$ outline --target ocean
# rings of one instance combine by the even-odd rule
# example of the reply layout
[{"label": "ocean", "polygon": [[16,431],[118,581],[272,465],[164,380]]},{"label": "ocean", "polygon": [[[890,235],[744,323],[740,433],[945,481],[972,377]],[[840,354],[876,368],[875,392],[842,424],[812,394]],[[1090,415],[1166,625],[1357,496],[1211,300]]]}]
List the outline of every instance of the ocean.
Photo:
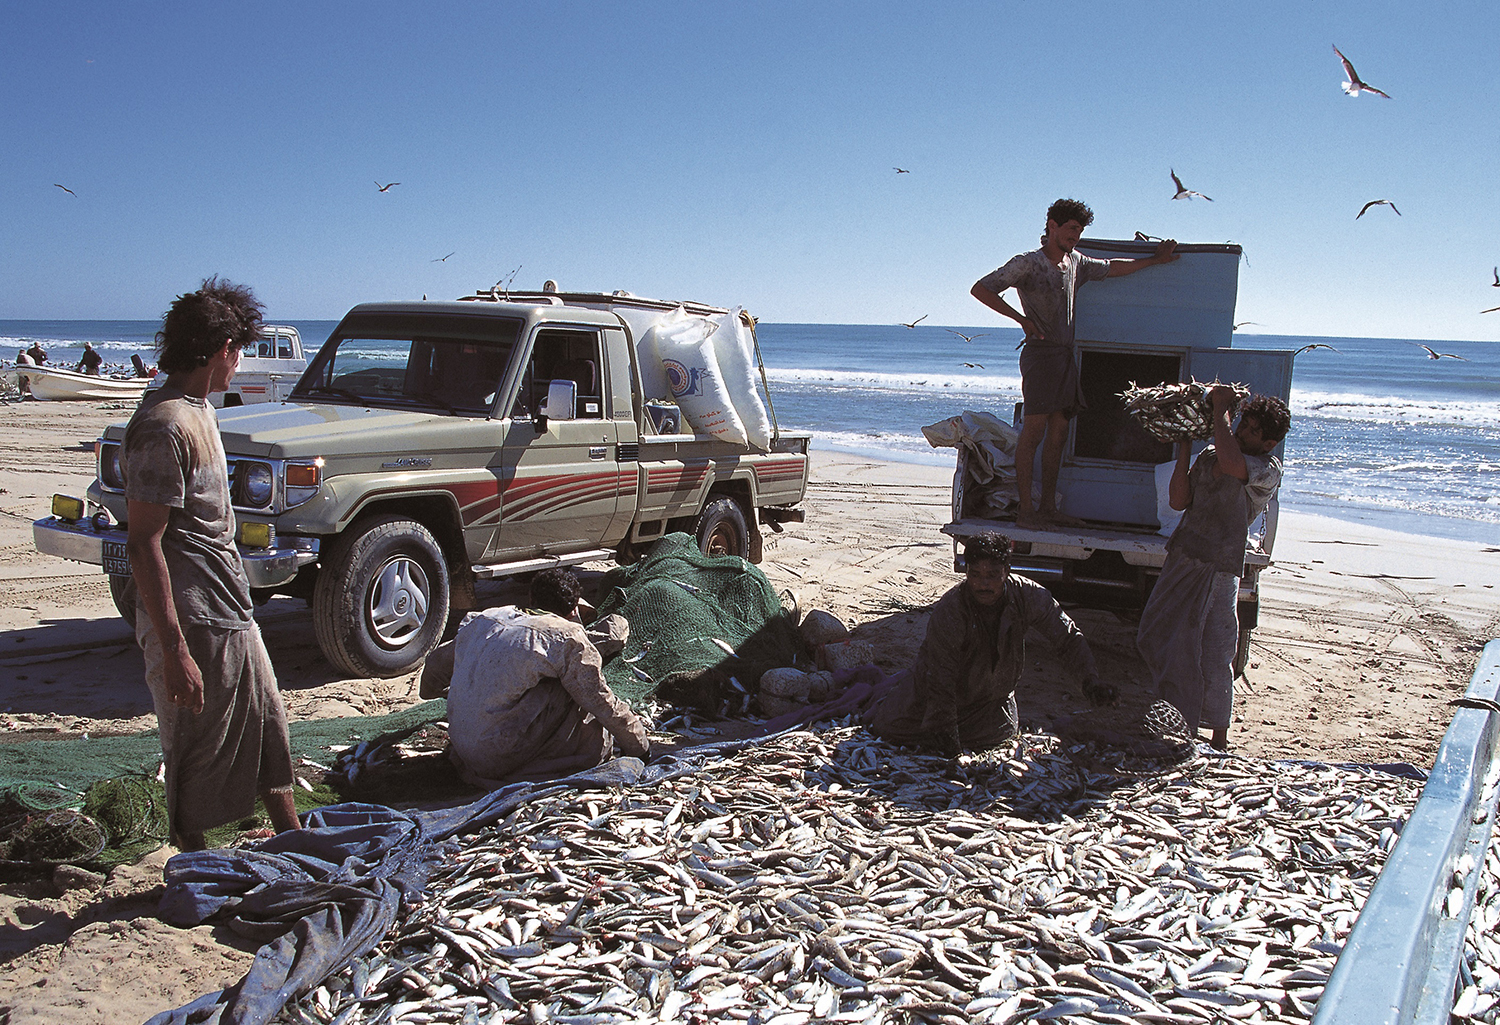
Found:
[{"label": "ocean", "polygon": [[[1282,507],[1414,533],[1500,545],[1500,343],[1262,335],[1236,335],[1235,348],[1296,349],[1315,342],[1334,346],[1297,355],[1292,386],[1292,430],[1285,447]],[[969,343],[943,327],[760,323],[757,329],[777,421],[784,430],[811,432],[816,448],[918,463],[952,466],[954,451],[929,447],[920,429],[968,409],[988,411],[1009,422],[1019,397],[1018,328],[955,326],[975,339]],[[150,362],[157,321],[0,321],[0,357],[13,360],[16,351],[39,339],[54,363],[74,364],[87,339],[107,361],[125,365],[136,351]],[[334,321],[285,321],[297,327],[310,351],[336,326]],[[1468,361],[1429,359],[1422,345],[1464,356]]]}]

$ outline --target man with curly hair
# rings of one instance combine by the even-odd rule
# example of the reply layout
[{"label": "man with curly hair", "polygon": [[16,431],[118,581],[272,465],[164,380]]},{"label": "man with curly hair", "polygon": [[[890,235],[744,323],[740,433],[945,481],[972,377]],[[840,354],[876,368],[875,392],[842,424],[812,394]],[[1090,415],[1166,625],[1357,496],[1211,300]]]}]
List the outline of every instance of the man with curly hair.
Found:
[{"label": "man with curly hair", "polygon": [[[1074,310],[1077,291],[1087,281],[1132,274],[1145,267],[1177,261],[1175,240],[1161,240],[1154,255],[1146,258],[1101,260],[1075,252],[1083,232],[1095,216],[1090,208],[1078,200],[1060,199],[1049,208],[1041,248],[1017,256],[975,283],[970,294],[989,308],[1016,322],[1026,332],[1019,364],[1022,377],[1023,419],[1015,458],[1019,501],[1016,522],[1020,527],[1079,526],[1082,522],[1056,510],[1055,490],[1070,420],[1085,406],[1074,348]],[[1040,504],[1033,506],[1033,471],[1037,447],[1043,448]],[[1015,310],[1001,295],[1012,286],[1018,290],[1023,312]]]},{"label": "man with curly hair", "polygon": [[624,618],[610,615],[586,630],[580,620],[581,585],[573,572],[561,568],[542,571],[531,582],[528,608],[505,606],[469,614],[453,640],[440,646],[426,659],[419,692],[423,698],[448,697],[450,757],[467,783],[492,790],[513,781],[553,778],[593,767],[610,758],[617,740],[625,754],[645,759],[650,752],[645,723],[611,692],[602,674],[602,658],[622,649],[629,630]]},{"label": "man with curly hair", "polygon": [[235,542],[236,525],[217,417],[208,395],[226,390],[238,367],[243,346],[257,337],[262,308],[248,288],[210,277],[199,290],[176,298],[156,338],[160,367],[170,375],[164,387],[146,395],[127,426],[122,457],[128,520],[127,550],[137,592],[136,636],[145,654],[146,677],[159,722],[172,841],[182,850],[202,849],[205,829],[250,816],[258,792],[277,831],[298,828],[286,718],[272,666],[253,616],[249,585]]},{"label": "man with curly hair", "polygon": [[1282,400],[1261,394],[1249,400],[1240,413],[1238,428],[1232,427],[1237,398],[1232,388],[1220,384],[1209,392],[1215,436],[1190,465],[1191,441],[1179,441],[1169,495],[1171,508],[1186,511],[1167,544],[1168,556],[1141,616],[1136,643],[1152,675],[1158,697],[1171,703],[1182,715],[1192,737],[1204,723],[1211,729],[1211,744],[1227,751],[1233,701],[1234,659],[1238,643],[1237,598],[1250,526],[1265,509],[1281,481],[1281,464],[1271,454],[1289,432],[1290,415]]}]

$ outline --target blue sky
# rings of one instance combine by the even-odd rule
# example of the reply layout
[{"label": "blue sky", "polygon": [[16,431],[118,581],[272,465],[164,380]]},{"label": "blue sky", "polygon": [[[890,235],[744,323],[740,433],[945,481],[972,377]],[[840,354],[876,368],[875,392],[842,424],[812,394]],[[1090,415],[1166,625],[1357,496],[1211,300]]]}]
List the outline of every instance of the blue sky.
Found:
[{"label": "blue sky", "polygon": [[[1493,3],[1178,3],[394,4],[8,4],[0,18],[0,318],[150,318],[211,272],[251,284],[275,319],[334,319],[357,301],[458,296],[510,276],[532,289],[551,276],[565,287],[743,304],[767,322],[998,324],[966,293],[976,278],[1035,243],[1047,204],[1062,195],[1085,199],[1098,213],[1091,235],[1128,238],[1136,230],[1186,241],[1243,243],[1238,317],[1269,333],[1500,340],[1500,288],[1489,287],[1500,253],[1500,75],[1500,6]],[[1344,96],[1334,43],[1392,99]],[[1169,168],[1215,201],[1172,201]],[[1361,204],[1383,197],[1401,209],[1376,208],[1355,222]]]}]

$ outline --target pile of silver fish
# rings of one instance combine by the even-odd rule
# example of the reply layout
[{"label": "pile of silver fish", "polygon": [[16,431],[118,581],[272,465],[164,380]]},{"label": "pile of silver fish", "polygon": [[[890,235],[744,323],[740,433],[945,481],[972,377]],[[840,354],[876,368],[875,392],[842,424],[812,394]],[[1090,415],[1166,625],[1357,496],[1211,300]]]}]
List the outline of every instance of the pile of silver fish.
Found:
[{"label": "pile of silver fish", "polygon": [[[1462,898],[1465,877],[1472,871],[1478,871],[1474,901],[1466,934],[1455,1001],[1451,1014],[1457,1019],[1479,1021],[1491,1025],[1500,1022],[1500,918],[1500,832],[1492,821],[1490,842],[1478,866],[1468,854],[1461,856],[1454,872],[1449,897],[1453,902],[1456,889]],[[1479,805],[1486,815],[1494,803],[1494,791],[1499,782],[1492,771]],[[1477,825],[1483,818],[1475,817]]]},{"label": "pile of silver fish", "polygon": [[496,826],[469,835],[435,873],[427,897],[372,951],[283,1009],[277,1021],[345,1025],[420,1023],[746,1022],[750,1025],[803,1025],[810,1022],[1138,1022],[1309,1021],[1337,955],[1418,794],[1419,783],[1383,773],[1206,754],[1154,771],[1128,771],[1094,746],[1033,733],[963,765],[894,748],[855,726],[784,734],[684,776],[633,789],[556,792],[527,804]]}]

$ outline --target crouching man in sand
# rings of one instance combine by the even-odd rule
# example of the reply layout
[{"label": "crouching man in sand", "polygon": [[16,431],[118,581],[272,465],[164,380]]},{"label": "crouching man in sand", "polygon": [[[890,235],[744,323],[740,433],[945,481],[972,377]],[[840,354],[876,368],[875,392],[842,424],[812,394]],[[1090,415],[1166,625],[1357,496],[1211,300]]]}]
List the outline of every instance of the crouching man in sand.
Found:
[{"label": "crouching man in sand", "polygon": [[590,768],[610,758],[616,739],[625,754],[645,759],[650,752],[644,722],[612,693],[603,677],[601,652],[591,635],[610,653],[621,649],[628,628],[622,618],[611,616],[587,633],[579,620],[580,584],[572,571],[553,569],[538,574],[531,585],[529,610],[510,605],[468,615],[454,640],[434,650],[423,670],[420,692],[425,699],[448,694],[450,755],[466,783],[490,789],[520,780],[553,778]]},{"label": "crouching man in sand", "polygon": [[1237,598],[1249,527],[1266,507],[1282,479],[1280,462],[1269,455],[1288,433],[1290,418],[1286,405],[1274,397],[1256,396],[1244,407],[1237,430],[1231,427],[1236,398],[1231,388],[1219,385],[1210,392],[1215,438],[1189,467],[1191,442],[1177,442],[1177,463],[1170,484],[1170,507],[1186,511],[1167,544],[1167,559],[1141,616],[1137,645],[1152,675],[1158,697],[1170,702],[1182,715],[1192,737],[1203,723],[1212,729],[1211,744],[1219,750],[1227,750],[1233,700],[1233,663],[1238,643]]},{"label": "crouching man in sand", "polygon": [[1096,706],[1117,701],[1117,688],[1098,680],[1094,658],[1081,632],[1042,585],[1010,573],[1011,541],[990,531],[971,537],[965,546],[966,580],[946,593],[935,605],[913,671],[891,678],[888,692],[878,698],[862,720],[873,733],[889,742],[924,747],[954,758],[964,751],[990,749],[1011,737],[1019,727],[1015,690],[1025,664],[1025,640],[1028,629],[1036,629],[1081,680],[1084,695]]},{"label": "crouching man in sand", "polygon": [[257,336],[262,308],[248,289],[210,278],[199,291],[176,298],[157,336],[159,365],[170,374],[164,387],[147,394],[127,426],[122,459],[128,520],[127,551],[138,594],[136,627],[159,725],[165,768],[167,808],[173,841],[182,850],[202,850],[207,829],[251,815],[258,791],[276,830],[297,829],[287,723],[273,669],[253,616],[249,584],[237,549],[225,455],[210,394],[226,390],[237,369],[243,345]]}]

